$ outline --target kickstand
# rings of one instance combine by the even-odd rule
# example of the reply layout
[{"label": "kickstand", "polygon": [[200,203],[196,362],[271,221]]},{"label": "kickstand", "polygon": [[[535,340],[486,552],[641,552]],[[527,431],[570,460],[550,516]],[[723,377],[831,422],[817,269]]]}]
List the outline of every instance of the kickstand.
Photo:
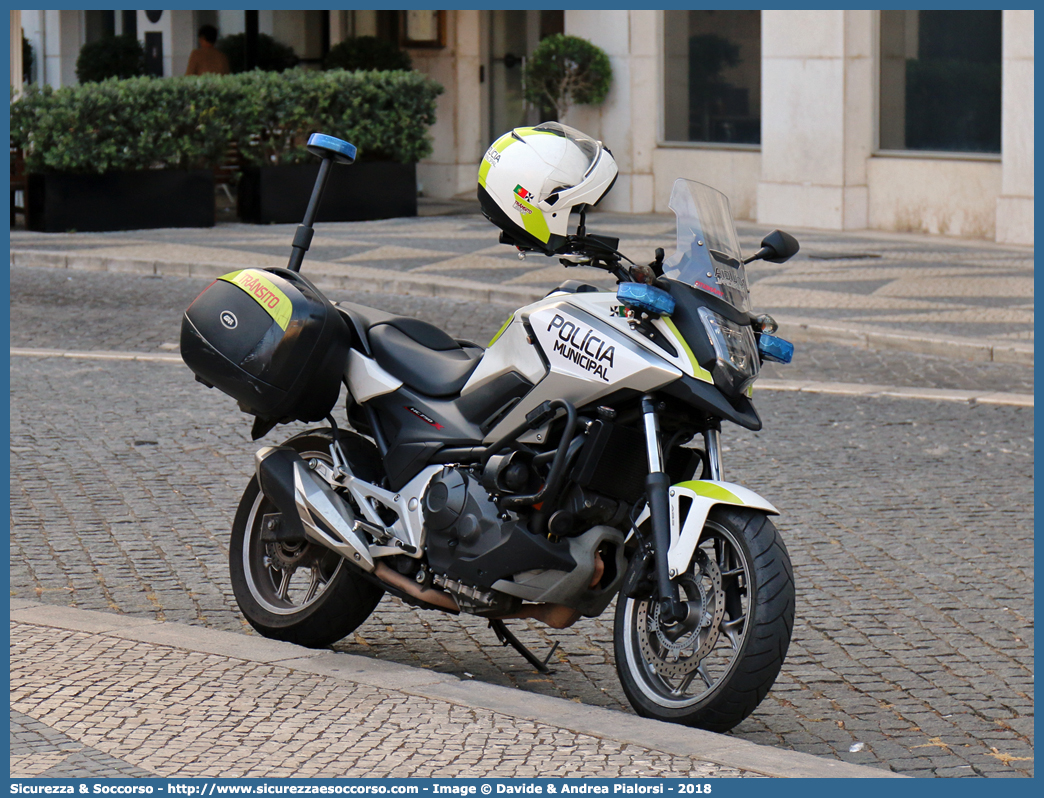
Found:
[{"label": "kickstand", "polygon": [[500,619],[491,619],[489,625],[495,633],[499,641],[505,646],[510,645],[530,663],[539,673],[551,673],[547,665],[559,645],[557,641],[547,656],[543,661],[539,660],[524,644],[519,641]]}]

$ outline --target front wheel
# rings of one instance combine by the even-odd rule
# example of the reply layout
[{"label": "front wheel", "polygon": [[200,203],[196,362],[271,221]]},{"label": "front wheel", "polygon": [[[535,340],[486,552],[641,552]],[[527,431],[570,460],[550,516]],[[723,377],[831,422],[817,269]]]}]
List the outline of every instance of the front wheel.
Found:
[{"label": "front wheel", "polygon": [[[686,620],[669,625],[662,620],[656,599],[634,599],[621,595],[616,608],[614,639],[616,666],[625,693],[638,715],[719,732],[733,728],[754,711],[777,677],[789,646],[795,611],[794,583],[788,551],[774,526],[763,513],[729,506],[716,506],[711,510],[689,570],[674,580],[689,611]],[[641,567],[637,556],[630,567]]]},{"label": "front wheel", "polygon": [[[237,604],[252,627],[266,637],[315,648],[329,645],[345,637],[367,619],[385,592],[366,579],[334,552],[310,540],[295,542],[267,542],[261,538],[264,515],[279,512],[262,492],[255,474],[244,492],[234,521],[229,548],[231,581]],[[371,443],[356,435],[341,431],[339,440],[353,473],[367,480],[379,480],[380,458]],[[289,439],[284,445],[292,447],[304,459],[316,458],[330,464],[331,430],[317,430]]]}]

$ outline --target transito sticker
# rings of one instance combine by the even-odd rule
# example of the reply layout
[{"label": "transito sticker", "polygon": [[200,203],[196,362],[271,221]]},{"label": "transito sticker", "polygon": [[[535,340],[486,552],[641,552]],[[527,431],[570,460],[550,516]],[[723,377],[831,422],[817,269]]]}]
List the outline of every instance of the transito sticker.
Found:
[{"label": "transito sticker", "polygon": [[280,289],[260,271],[255,269],[247,269],[221,276],[219,279],[236,285],[250,295],[273,319],[285,332],[292,314],[292,307],[291,302],[284,292]]}]

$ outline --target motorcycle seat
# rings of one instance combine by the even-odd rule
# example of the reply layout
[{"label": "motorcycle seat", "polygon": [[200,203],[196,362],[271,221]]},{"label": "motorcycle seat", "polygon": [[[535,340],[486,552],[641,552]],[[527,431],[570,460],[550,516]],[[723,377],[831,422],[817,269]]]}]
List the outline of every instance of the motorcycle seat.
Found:
[{"label": "motorcycle seat", "polygon": [[484,352],[482,348],[469,342],[458,342],[436,326],[415,318],[397,316],[352,303],[342,302],[337,305],[351,320],[356,332],[364,346],[381,367],[412,389],[427,396],[440,397],[456,396],[473,372]]}]

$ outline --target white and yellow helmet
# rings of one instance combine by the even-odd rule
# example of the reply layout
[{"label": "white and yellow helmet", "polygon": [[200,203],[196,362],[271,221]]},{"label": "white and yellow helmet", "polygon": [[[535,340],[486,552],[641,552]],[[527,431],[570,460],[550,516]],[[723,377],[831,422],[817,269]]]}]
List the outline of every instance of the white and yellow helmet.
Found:
[{"label": "white and yellow helmet", "polygon": [[478,173],[478,196],[483,214],[518,244],[536,249],[550,255],[560,252],[566,243],[570,212],[585,206],[595,206],[612,186],[618,174],[618,168],[610,151],[599,142],[577,130],[556,122],[546,122],[534,127],[519,127],[498,138],[483,156]]}]

